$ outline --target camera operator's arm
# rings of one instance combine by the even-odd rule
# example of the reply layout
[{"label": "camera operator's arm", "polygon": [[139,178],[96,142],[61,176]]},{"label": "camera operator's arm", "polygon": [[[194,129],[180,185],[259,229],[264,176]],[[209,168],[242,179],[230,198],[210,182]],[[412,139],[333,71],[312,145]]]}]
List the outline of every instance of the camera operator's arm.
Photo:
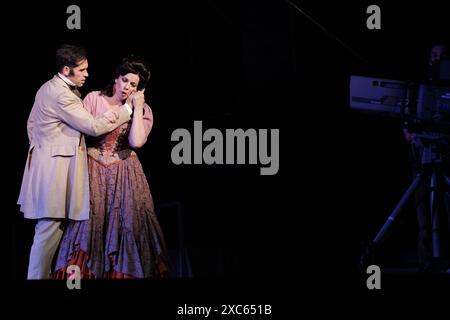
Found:
[{"label": "camera operator's arm", "polygon": [[413,133],[409,132],[408,128],[403,128],[403,130],[404,136],[408,143],[410,143],[414,142],[414,141],[416,137],[417,136]]}]

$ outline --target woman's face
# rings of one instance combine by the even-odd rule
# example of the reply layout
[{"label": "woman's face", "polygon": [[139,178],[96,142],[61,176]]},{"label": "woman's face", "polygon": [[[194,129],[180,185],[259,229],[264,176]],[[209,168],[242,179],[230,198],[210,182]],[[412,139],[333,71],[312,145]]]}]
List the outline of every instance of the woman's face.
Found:
[{"label": "woman's face", "polygon": [[136,91],[139,83],[139,77],[137,74],[129,73],[127,74],[119,77],[115,79],[114,91],[114,95],[120,100],[126,100],[129,96],[132,93]]}]

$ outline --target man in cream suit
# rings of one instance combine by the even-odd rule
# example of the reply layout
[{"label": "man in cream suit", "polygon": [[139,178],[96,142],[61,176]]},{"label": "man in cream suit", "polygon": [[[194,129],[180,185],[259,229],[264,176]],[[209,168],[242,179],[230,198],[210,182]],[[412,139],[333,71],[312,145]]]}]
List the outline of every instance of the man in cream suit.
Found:
[{"label": "man in cream suit", "polygon": [[50,275],[52,261],[62,235],[62,223],[64,219],[85,220],[89,219],[89,193],[86,146],[83,134],[98,136],[111,131],[130,119],[132,110],[126,103],[116,111],[109,111],[102,117],[95,119],[84,107],[77,88],[83,85],[88,75],[88,63],[84,49],[69,45],[64,45],[56,52],[56,64],[59,72],[38,90],[27,124],[28,134],[30,145],[18,202],[25,218],[37,219],[34,238],[30,254],[28,273],[28,279],[47,279]]}]

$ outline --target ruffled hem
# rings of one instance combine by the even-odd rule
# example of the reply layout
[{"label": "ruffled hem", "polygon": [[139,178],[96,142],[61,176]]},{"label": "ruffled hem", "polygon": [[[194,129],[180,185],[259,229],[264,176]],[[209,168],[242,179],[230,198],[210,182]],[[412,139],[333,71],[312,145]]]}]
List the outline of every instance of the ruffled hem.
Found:
[{"label": "ruffled hem", "polygon": [[[109,255],[109,259],[112,266],[108,272],[104,272],[101,276],[95,276],[88,266],[89,259],[89,255],[85,252],[79,249],[77,249],[72,255],[71,259],[68,261],[67,265],[57,270],[52,274],[52,278],[56,280],[65,280],[71,275],[67,272],[67,268],[72,265],[77,265],[80,269],[80,279],[138,279],[131,275],[125,273],[119,272],[115,270],[114,255]],[[168,264],[164,262],[162,258],[156,264],[154,271],[154,278],[167,278],[169,274]]]}]

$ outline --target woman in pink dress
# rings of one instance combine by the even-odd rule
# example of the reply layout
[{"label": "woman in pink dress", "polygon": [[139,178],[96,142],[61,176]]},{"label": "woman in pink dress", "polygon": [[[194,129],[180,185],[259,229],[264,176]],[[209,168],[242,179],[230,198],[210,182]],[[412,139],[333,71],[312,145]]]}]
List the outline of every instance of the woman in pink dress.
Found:
[{"label": "woman in pink dress", "polygon": [[117,68],[114,79],[103,91],[93,91],[84,98],[84,106],[96,118],[108,110],[113,110],[127,101],[133,106],[132,119],[109,133],[99,137],[87,137],[89,181],[90,187],[90,219],[83,221],[70,221],[64,231],[54,268],[56,280],[67,278],[66,268],[71,265],[79,265],[82,278],[145,278],[166,276],[168,272],[168,256],[161,229],[154,211],[153,199],[143,169],[134,149],[143,147],[152,128],[153,116],[150,107],[145,103],[143,92],[150,75],[144,63],[138,59],[130,57],[124,59]]}]

